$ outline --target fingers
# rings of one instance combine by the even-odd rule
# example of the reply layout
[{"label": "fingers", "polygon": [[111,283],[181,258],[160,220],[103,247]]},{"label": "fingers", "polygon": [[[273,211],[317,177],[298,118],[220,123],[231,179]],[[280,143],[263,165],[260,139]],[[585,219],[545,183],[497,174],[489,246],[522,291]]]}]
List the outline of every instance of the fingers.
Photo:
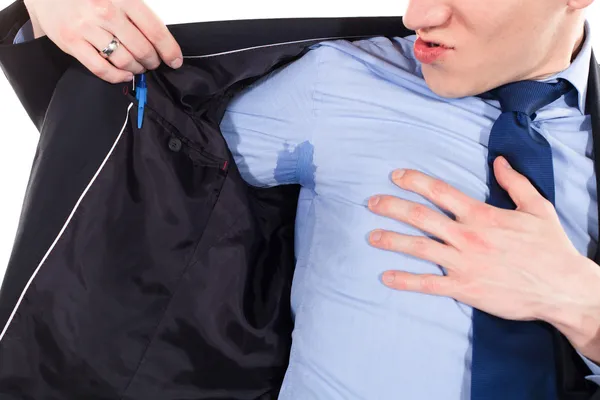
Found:
[{"label": "fingers", "polygon": [[468,215],[474,207],[478,204],[476,200],[466,195],[442,180],[436,179],[426,174],[413,170],[398,170],[392,175],[392,179],[395,184],[402,188],[416,193],[428,199],[433,203],[445,210],[449,211],[459,219],[463,218]]},{"label": "fingers", "polygon": [[[441,208],[448,211],[454,215],[457,222],[464,223],[474,222],[477,223],[486,223],[487,225],[501,227],[512,227],[516,221],[514,213],[507,213],[506,210],[496,208],[476,199],[470,197],[447,183],[416,170],[399,170],[394,172],[392,179],[396,185],[403,189],[412,191],[424,197]],[[446,242],[451,241],[451,238],[457,233],[453,231],[452,235],[449,239],[443,238]]]},{"label": "fingers", "polygon": [[[46,34],[60,49],[76,58],[87,68],[100,78],[112,83],[124,82],[133,79],[132,75],[157,68],[161,63],[161,58],[174,69],[181,66],[183,57],[179,46],[167,28],[142,0],[45,0],[41,1],[25,0],[37,33]],[[109,44],[114,35],[122,45],[106,60],[98,53]]]},{"label": "fingers", "polygon": [[[121,44],[120,48],[109,58],[110,62],[118,68],[127,70],[136,74],[142,73],[146,70],[152,70],[158,68],[161,62],[158,54],[153,45],[140,30],[128,17],[126,7],[137,4],[139,8],[148,8],[145,4],[138,0],[125,0],[109,2],[105,0],[94,0],[97,4],[96,11],[94,15],[95,24],[91,24],[92,28],[88,34],[88,41],[100,50],[115,36]],[[106,32],[110,35],[107,42],[104,36],[101,41],[99,31]],[[163,24],[159,21],[154,29],[158,29]]]},{"label": "fingers", "polygon": [[458,236],[460,230],[458,224],[447,216],[432,209],[425,205],[390,196],[381,195],[372,197],[369,201],[369,206],[370,210],[377,214],[403,222],[413,226],[425,232],[433,235],[447,243],[454,243],[454,238]]},{"label": "fingers", "polygon": [[125,82],[133,80],[133,75],[131,72],[122,70],[117,68],[99,54],[97,49],[88,42],[83,40],[81,40],[71,46],[70,54],[76,58],[88,69],[95,75],[104,80],[111,83],[116,83]]},{"label": "fingers", "polygon": [[[128,17],[135,26],[147,39],[160,58],[168,65],[173,68],[180,68],[183,58],[182,52],[180,47],[164,23],[159,18],[143,1],[137,0],[131,0],[129,1],[122,1],[124,10]],[[148,50],[146,47],[139,51],[143,53]],[[148,56],[148,54],[141,54]]]},{"label": "fingers", "polygon": [[[113,33],[132,56],[133,60],[147,70],[153,70],[159,67],[161,61],[157,52],[150,42],[130,20],[125,17],[123,20],[115,23],[109,23],[105,24],[104,29],[109,32]],[[113,57],[111,57],[111,62],[116,65],[113,61]],[[143,71],[139,71],[135,73],[140,73]]]},{"label": "fingers", "polygon": [[418,236],[404,235],[387,231],[378,230],[371,232],[369,240],[373,246],[381,249],[410,255],[442,266],[451,270],[455,268],[459,255],[456,249],[447,245],[438,242],[430,238],[423,236]]},{"label": "fingers", "polygon": [[455,289],[456,284],[452,278],[446,276],[442,276],[431,274],[414,274],[401,271],[386,271],[382,277],[382,282],[387,286],[393,289],[405,291],[417,292],[427,294],[452,297],[455,293]]},{"label": "fingers", "polygon": [[[144,73],[145,69],[134,57],[118,36],[117,37],[121,43],[119,47],[109,56],[108,61],[118,69],[136,74]],[[84,34],[84,39],[86,40],[100,52],[102,50],[108,45],[113,38],[113,35],[104,29],[98,27],[94,27],[87,30]],[[104,57],[98,52],[99,57],[104,59]]]}]

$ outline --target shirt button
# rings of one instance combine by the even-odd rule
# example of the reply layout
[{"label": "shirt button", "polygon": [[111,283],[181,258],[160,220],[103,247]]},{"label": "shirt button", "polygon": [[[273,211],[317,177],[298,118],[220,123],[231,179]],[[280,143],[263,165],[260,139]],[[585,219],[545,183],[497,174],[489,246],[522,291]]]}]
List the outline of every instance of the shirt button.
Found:
[{"label": "shirt button", "polygon": [[174,152],[178,152],[181,150],[182,144],[181,140],[177,138],[171,138],[169,141],[168,146],[170,150]]}]

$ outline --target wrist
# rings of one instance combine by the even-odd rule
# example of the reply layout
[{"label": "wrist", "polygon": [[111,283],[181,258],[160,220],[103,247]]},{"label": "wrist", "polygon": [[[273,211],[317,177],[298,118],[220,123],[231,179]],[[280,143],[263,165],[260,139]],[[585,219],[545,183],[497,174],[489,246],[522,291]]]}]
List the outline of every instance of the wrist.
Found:
[{"label": "wrist", "polygon": [[573,277],[573,285],[565,284],[566,289],[571,288],[570,293],[561,293],[553,296],[553,303],[545,311],[541,319],[551,324],[562,333],[581,354],[599,365],[600,363],[600,267],[589,259],[582,257],[579,262],[571,264],[576,272],[581,265],[582,270],[593,268],[592,280],[587,274],[585,279],[575,273]]},{"label": "wrist", "polygon": [[591,329],[587,332],[578,327],[574,327],[559,325],[554,325],[569,341],[576,350],[594,363],[600,365],[600,329],[596,328],[595,330]]}]

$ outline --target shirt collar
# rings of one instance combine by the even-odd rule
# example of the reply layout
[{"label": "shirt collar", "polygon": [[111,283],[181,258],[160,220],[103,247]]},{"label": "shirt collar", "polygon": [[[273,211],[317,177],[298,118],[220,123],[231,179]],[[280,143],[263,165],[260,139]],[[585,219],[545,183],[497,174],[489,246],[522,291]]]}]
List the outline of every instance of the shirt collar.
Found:
[{"label": "shirt collar", "polygon": [[589,72],[592,49],[591,29],[588,21],[586,20],[584,25],[585,35],[584,42],[577,56],[573,61],[568,68],[546,79],[540,80],[544,82],[554,81],[560,78],[567,80],[574,86],[578,93],[578,107],[582,114],[585,114],[585,107],[588,84]]}]

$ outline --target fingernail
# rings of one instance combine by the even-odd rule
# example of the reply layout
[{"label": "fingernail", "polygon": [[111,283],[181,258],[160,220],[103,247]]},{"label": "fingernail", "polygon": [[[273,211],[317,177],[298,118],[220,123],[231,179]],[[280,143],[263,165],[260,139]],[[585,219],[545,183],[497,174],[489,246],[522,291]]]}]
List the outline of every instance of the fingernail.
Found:
[{"label": "fingernail", "polygon": [[405,170],[401,169],[400,169],[393,172],[392,177],[394,180],[398,180],[405,174]]},{"label": "fingernail", "polygon": [[134,75],[128,75],[126,78],[127,81],[130,82],[134,79]]},{"label": "fingernail", "polygon": [[177,58],[170,64],[172,68],[176,69],[180,67],[181,67],[182,63],[183,63],[181,58]]},{"label": "fingernail", "polygon": [[502,162],[503,166],[507,169],[512,169],[511,165],[508,162],[503,156],[502,158]]},{"label": "fingernail", "polygon": [[370,236],[370,240],[373,242],[377,242],[380,241],[382,236],[382,232],[380,231],[373,231]]},{"label": "fingernail", "polygon": [[369,205],[372,207],[376,206],[379,202],[380,201],[380,197],[378,196],[374,196],[369,199]]},{"label": "fingernail", "polygon": [[389,284],[393,283],[395,279],[395,276],[394,272],[391,272],[389,271],[384,273],[382,279],[385,284]]}]

